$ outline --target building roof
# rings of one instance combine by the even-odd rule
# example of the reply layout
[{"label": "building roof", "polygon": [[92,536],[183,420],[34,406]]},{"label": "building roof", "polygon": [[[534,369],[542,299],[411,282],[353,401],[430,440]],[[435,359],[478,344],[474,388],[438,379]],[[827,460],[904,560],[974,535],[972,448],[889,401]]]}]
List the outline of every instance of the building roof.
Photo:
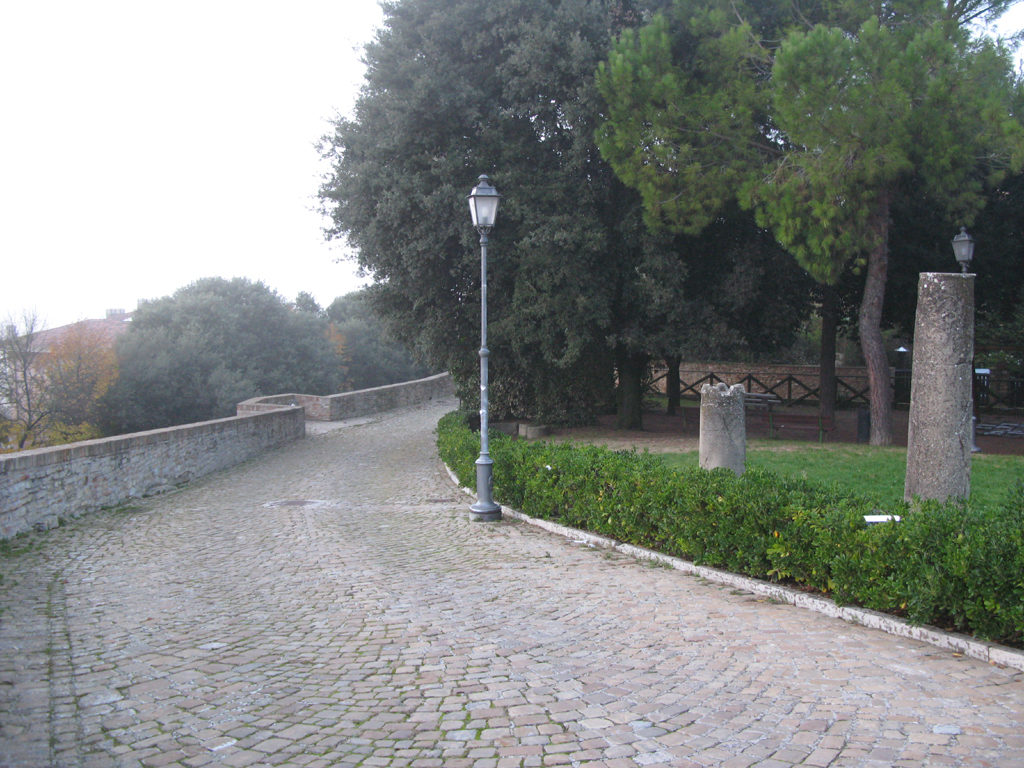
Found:
[{"label": "building roof", "polygon": [[70,333],[85,330],[96,340],[112,346],[118,337],[129,327],[132,314],[121,310],[108,310],[105,319],[88,319],[50,329],[38,331],[35,335],[39,351],[45,353],[62,342]]}]

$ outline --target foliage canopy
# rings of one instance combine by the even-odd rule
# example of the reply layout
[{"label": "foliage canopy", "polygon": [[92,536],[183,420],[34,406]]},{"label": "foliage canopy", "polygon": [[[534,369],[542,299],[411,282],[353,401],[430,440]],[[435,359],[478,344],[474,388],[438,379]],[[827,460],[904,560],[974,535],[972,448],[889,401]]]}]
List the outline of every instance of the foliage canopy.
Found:
[{"label": "foliage canopy", "polygon": [[336,298],[324,312],[330,323],[332,336],[340,346],[345,362],[347,385],[350,389],[357,390],[417,379],[431,374],[431,370],[417,361],[406,346],[390,338],[368,301],[367,289]]},{"label": "foliage canopy", "polygon": [[972,38],[962,23],[980,14],[997,13],[1009,3],[943,3],[921,0],[880,5],[861,2],[815,3],[802,9],[788,3],[700,2],[679,1],[638,31],[625,31],[598,73],[598,86],[609,107],[597,134],[601,151],[623,180],[642,194],[647,222],[690,233],[703,230],[729,200],[737,197],[817,281],[835,285],[849,265],[867,268],[858,326],[872,391],[872,443],[891,441],[891,397],[880,327],[887,274],[890,218],[896,198],[906,193],[922,196],[952,219],[969,223],[984,203],[983,189],[1021,165],[1024,136],[1015,108],[1018,87],[1006,49],[996,42]]},{"label": "foliage canopy", "polygon": [[[774,282],[745,281],[730,266],[743,258],[720,258],[726,249],[743,250],[736,237],[760,238],[755,227],[740,226],[711,244],[646,233],[638,195],[619,182],[598,151],[593,137],[603,107],[593,76],[617,34],[642,20],[639,4],[626,0],[537,2],[525,0],[483,5],[462,0],[410,0],[386,6],[385,27],[366,51],[368,77],[352,119],[340,119],[321,147],[334,166],[320,193],[333,224],[328,235],[348,238],[360,263],[377,281],[369,296],[397,336],[411,341],[429,361],[454,373],[466,400],[475,401],[479,320],[479,246],[467,214],[465,196],[479,173],[487,173],[505,197],[489,248],[489,329],[492,373],[491,402],[494,413],[561,421],[583,421],[608,402],[615,371],[634,402],[646,359],[721,342],[748,349],[791,333],[808,299],[797,291],[788,294],[784,321],[758,325],[744,309],[766,304]],[[775,276],[790,274],[779,248],[762,243]],[[681,318],[685,311],[697,318],[691,328]]]}]

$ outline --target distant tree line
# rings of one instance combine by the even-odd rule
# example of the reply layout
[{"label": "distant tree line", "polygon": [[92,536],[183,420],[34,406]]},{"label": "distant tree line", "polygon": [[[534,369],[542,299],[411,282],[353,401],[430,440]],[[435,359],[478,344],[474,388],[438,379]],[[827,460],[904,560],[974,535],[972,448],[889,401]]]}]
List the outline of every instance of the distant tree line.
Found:
[{"label": "distant tree line", "polygon": [[61,334],[59,345],[44,345],[35,317],[7,324],[0,335],[0,448],[19,449],[162,427],[234,415],[237,402],[256,396],[293,392],[324,395],[416,378],[429,372],[401,345],[389,339],[361,292],[337,298],[325,311],[306,293],[290,303],[260,282],[213,278],[200,280],[165,298],[142,303],[114,345],[109,340],[90,336],[82,323]]}]

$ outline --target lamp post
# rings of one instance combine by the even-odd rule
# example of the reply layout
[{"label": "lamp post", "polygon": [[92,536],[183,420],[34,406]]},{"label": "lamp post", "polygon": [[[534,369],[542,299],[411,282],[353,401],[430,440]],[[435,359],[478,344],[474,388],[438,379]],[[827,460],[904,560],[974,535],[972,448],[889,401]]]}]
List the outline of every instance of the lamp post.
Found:
[{"label": "lamp post", "polygon": [[477,502],[470,506],[472,520],[480,521],[496,521],[501,519],[501,507],[492,500],[493,474],[493,462],[489,454],[488,433],[488,365],[489,351],[487,347],[487,253],[488,235],[495,222],[500,196],[486,175],[482,175],[468,197],[472,222],[480,237],[481,259],[481,346],[479,351],[480,361],[480,420],[481,452],[476,462]]},{"label": "lamp post", "polygon": [[951,242],[955,258],[960,265],[962,273],[966,274],[969,265],[973,257],[974,247],[974,238],[966,231],[966,227],[962,226],[959,234],[954,237]]}]

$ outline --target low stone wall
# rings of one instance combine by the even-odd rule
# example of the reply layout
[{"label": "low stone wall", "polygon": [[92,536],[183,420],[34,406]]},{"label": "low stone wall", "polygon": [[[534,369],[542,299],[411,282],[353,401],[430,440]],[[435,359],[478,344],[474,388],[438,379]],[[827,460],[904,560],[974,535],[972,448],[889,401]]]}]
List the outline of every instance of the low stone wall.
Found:
[{"label": "low stone wall", "polygon": [[271,411],[52,447],[0,455],[0,538],[7,538],[34,528],[51,528],[62,519],[74,518],[91,511],[122,504],[130,500],[166,491],[194,479],[234,465],[270,449],[303,438],[306,430],[302,408],[277,406]]},{"label": "low stone wall", "polygon": [[302,406],[307,419],[314,421],[337,421],[364,416],[453,396],[454,387],[449,373],[441,373],[427,378],[373,388],[325,396],[290,394],[261,397],[245,401],[237,406],[237,414],[255,413],[288,405]]},{"label": "low stone wall", "polygon": [[268,450],[305,436],[305,420],[337,421],[418,404],[455,394],[450,375],[446,373],[419,380],[329,396],[290,394],[257,398],[238,404],[235,417],[9,454],[0,454],[0,540],[34,528],[43,529],[56,526],[59,521],[175,488],[189,481],[239,463]]}]

